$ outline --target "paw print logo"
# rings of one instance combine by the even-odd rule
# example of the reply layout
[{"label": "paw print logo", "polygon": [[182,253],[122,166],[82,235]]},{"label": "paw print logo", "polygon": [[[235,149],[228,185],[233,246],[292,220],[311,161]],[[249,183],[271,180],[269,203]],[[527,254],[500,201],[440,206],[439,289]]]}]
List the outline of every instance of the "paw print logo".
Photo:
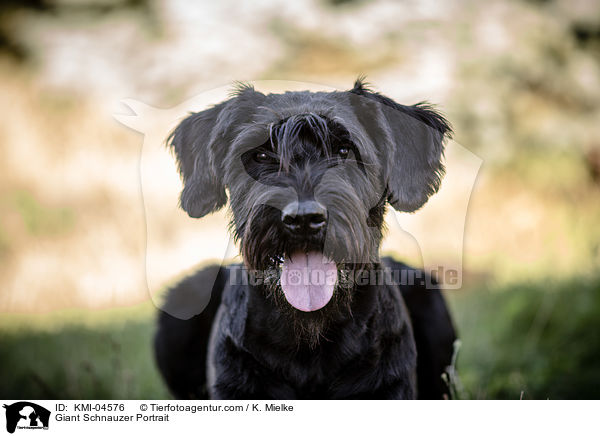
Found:
[{"label": "paw print logo", "polygon": [[293,285],[299,285],[301,282],[301,275],[299,271],[289,271],[287,279],[288,279],[288,284]]}]

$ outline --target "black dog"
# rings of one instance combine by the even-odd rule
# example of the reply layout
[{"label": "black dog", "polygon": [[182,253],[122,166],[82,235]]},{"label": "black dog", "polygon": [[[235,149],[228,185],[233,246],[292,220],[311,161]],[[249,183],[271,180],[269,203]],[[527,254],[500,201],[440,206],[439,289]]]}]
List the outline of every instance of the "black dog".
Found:
[{"label": "black dog", "polygon": [[206,268],[184,280],[170,292],[160,317],[155,343],[158,365],[171,391],[178,398],[284,399],[307,398],[403,398],[443,398],[449,391],[441,376],[451,361],[455,333],[442,296],[437,290],[427,289],[434,282],[422,272],[379,256],[386,202],[399,211],[417,211],[439,187],[443,171],[443,139],[452,132],[446,120],[425,103],[406,107],[370,90],[359,79],[351,91],[326,93],[292,92],[264,95],[247,86],[240,86],[230,100],[184,119],[168,140],[175,153],[184,182],[180,206],[196,219],[224,207],[228,195],[232,214],[231,229],[240,245],[245,265]]}]

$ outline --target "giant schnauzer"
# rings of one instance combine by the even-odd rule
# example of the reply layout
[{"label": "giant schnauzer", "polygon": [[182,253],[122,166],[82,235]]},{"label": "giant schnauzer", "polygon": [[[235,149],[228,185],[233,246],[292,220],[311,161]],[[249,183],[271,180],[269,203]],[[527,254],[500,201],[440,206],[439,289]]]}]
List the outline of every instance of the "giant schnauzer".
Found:
[{"label": "giant schnauzer", "polygon": [[191,217],[200,218],[225,206],[229,197],[232,233],[240,246],[244,265],[210,266],[183,280],[170,291],[160,315],[155,344],[157,363],[172,393],[179,398],[248,399],[385,399],[444,398],[449,392],[442,376],[451,361],[455,332],[441,293],[432,287],[433,278],[396,261],[379,256],[387,202],[398,211],[415,212],[438,190],[444,170],[442,162],[444,140],[452,131],[446,119],[426,103],[404,106],[374,91],[358,80],[349,92],[292,92],[265,95],[241,84],[228,101],[184,118],[167,140],[177,159],[184,184],[180,199],[181,206]]}]

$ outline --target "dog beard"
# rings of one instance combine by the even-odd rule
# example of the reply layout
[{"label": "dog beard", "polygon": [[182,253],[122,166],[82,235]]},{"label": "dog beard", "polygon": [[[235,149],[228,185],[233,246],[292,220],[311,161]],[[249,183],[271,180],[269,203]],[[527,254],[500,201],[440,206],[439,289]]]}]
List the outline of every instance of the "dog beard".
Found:
[{"label": "dog beard", "polygon": [[348,268],[342,265],[337,265],[337,281],[335,285],[332,298],[325,306],[317,310],[307,312],[299,310],[291,305],[287,299],[281,285],[282,265],[273,265],[265,271],[264,280],[264,290],[268,299],[272,301],[278,310],[291,325],[298,344],[307,344],[311,349],[316,347],[323,340],[328,341],[327,333],[332,324],[342,322],[352,317],[352,311],[353,291],[355,287],[355,276],[356,270]]}]

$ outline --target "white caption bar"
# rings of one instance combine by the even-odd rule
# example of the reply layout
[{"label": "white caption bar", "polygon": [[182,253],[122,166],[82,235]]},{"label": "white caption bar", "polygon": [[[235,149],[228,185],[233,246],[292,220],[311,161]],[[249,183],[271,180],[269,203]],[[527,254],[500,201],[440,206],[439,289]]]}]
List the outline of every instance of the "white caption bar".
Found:
[{"label": "white caption bar", "polygon": [[400,434],[520,435],[525,434],[587,434],[598,430],[596,417],[599,401],[377,401],[133,401],[43,401],[3,400],[4,409],[0,413],[1,434],[48,436],[53,435],[110,435],[147,433],[154,434],[240,434],[282,435],[333,434],[339,435]]}]

